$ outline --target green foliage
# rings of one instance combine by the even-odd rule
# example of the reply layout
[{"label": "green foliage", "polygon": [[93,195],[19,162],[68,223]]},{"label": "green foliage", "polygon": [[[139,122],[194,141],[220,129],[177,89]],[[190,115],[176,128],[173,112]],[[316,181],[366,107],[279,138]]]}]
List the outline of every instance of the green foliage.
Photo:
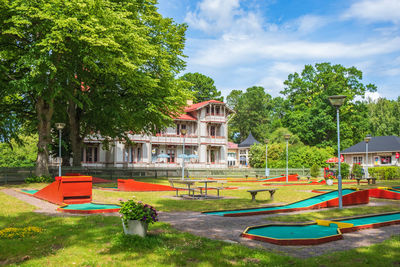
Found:
[{"label": "green foliage", "polygon": [[25,167],[34,166],[37,154],[37,145],[36,147],[37,139],[37,134],[32,136],[20,136],[17,138],[21,141],[17,143],[14,138],[10,141],[11,146],[5,143],[0,143],[0,167]]},{"label": "green foliage", "polygon": [[400,177],[400,167],[392,166],[388,166],[386,167],[376,167],[368,168],[369,177],[375,177],[384,180],[388,180],[399,179]]},{"label": "green foliage", "polygon": [[218,91],[214,84],[214,80],[211,78],[202,74],[195,72],[197,73],[187,73],[183,75],[180,79],[188,82],[192,85],[188,89],[194,93],[195,103],[197,103],[209,100],[213,100],[224,101],[220,91]]},{"label": "green foliage", "polygon": [[311,168],[310,171],[310,173],[311,177],[315,177],[314,178],[319,176],[320,174],[320,166],[319,166],[315,163],[314,163]]},{"label": "green foliage", "polygon": [[342,163],[341,164],[341,175],[343,179],[347,179],[349,177],[350,171],[350,165],[344,162]]},{"label": "green foliage", "polygon": [[55,179],[50,176],[46,175],[41,175],[43,176],[34,176],[28,177],[25,179],[25,183],[29,184],[30,183],[49,183],[55,181],[53,180]]},{"label": "green foliage", "polygon": [[249,165],[254,168],[265,168],[265,145],[261,144],[255,144],[250,147],[249,156]]},{"label": "green foliage", "polygon": [[236,90],[232,91],[230,95],[227,98],[231,106],[234,106],[235,115],[229,123],[229,138],[237,142],[243,141],[249,134],[251,132],[257,140],[261,141],[265,139],[270,129],[269,124],[271,120],[273,105],[271,96],[265,92],[264,87],[254,86],[247,89],[245,93],[241,94]]},{"label": "green foliage", "polygon": [[[288,164],[290,168],[309,168],[315,164],[319,166],[328,166],[325,162],[328,158],[332,157],[334,152],[333,148],[328,147],[326,148],[322,148],[306,146],[300,143],[295,145],[289,145],[289,151]],[[268,145],[268,167],[273,168],[286,168],[286,143],[272,143]],[[257,168],[265,168],[265,144],[255,144],[250,148],[249,155],[249,160],[250,166]]]},{"label": "green foliage", "polygon": [[352,169],[352,174],[354,174],[356,178],[361,178],[362,176],[362,167],[358,164],[353,164]]},{"label": "green foliage", "polygon": [[380,98],[375,102],[371,101],[367,104],[368,108],[370,129],[370,133],[374,136],[381,136],[400,135],[400,120],[398,119],[400,116],[400,97],[398,97],[397,100],[389,100],[384,98]]},{"label": "green foliage", "polygon": [[150,223],[154,223],[154,222],[158,221],[157,216],[158,215],[155,209],[151,206],[147,204],[142,203],[141,201],[137,202],[136,202],[132,200],[127,200],[129,201],[120,201],[121,205],[121,208],[119,212],[121,216],[125,223],[126,224],[128,220],[139,220],[143,222]]},{"label": "green foliage", "polygon": [[176,79],[177,74],[185,68],[184,51],[186,24],[175,24],[172,19],[162,17],[157,11],[156,1],[121,1],[103,0],[93,1],[71,0],[34,1],[16,0],[3,2],[0,6],[0,42],[2,46],[0,53],[0,78],[1,97],[17,95],[22,98],[20,105],[10,111],[27,118],[29,113],[34,115],[34,121],[39,132],[38,173],[47,171],[48,146],[51,141],[49,124],[53,121],[53,113],[65,113],[67,105],[69,118],[64,114],[58,116],[76,126],[74,140],[80,141],[90,132],[101,132],[102,136],[117,137],[127,137],[126,132],[153,132],[172,123],[174,116],[181,112],[189,95],[182,82]]},{"label": "green foliage", "polygon": [[341,137],[341,144],[344,149],[362,140],[368,130],[368,111],[365,104],[359,101],[355,101],[355,97],[364,97],[366,92],[372,92],[376,91],[376,86],[371,84],[365,85],[361,83],[362,76],[362,72],[354,67],[347,68],[340,65],[332,65],[329,63],[320,63],[322,64],[306,65],[301,73],[290,74],[285,82],[285,88],[281,93],[285,95],[289,102],[289,107],[285,116],[283,125],[287,127],[295,134],[299,136],[301,141],[307,145],[323,147],[329,146],[336,147],[336,110],[329,102],[328,97],[332,95],[346,95],[346,102],[340,109]]}]

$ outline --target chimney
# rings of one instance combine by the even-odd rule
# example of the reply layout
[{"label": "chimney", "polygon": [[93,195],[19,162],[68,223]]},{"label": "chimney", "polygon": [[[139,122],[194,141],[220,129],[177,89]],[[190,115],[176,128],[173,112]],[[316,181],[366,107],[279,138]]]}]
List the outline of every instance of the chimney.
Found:
[{"label": "chimney", "polygon": [[191,98],[189,101],[189,99],[185,102],[187,102],[187,106],[191,106],[193,104],[193,100]]}]

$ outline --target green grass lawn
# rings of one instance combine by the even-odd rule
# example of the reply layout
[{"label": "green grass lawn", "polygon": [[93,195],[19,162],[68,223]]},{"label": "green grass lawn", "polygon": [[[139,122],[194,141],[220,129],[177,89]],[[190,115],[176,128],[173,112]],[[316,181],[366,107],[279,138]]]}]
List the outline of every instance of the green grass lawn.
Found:
[{"label": "green grass lawn", "polygon": [[[149,236],[144,239],[139,237],[127,237],[123,235],[121,222],[118,217],[97,215],[73,217],[50,216],[34,213],[34,207],[0,192],[0,230],[7,227],[17,227],[36,226],[45,230],[41,233],[21,239],[0,239],[0,265],[45,266],[291,266],[339,266],[343,265],[360,266],[391,266],[400,264],[400,236],[398,235],[380,244],[306,259],[297,259],[276,251],[249,248],[241,245],[212,240],[177,231],[167,224],[159,222],[149,226]],[[259,194],[257,203],[250,203],[251,196],[246,190],[263,187],[258,183],[228,183],[229,186],[240,186],[241,190],[224,190],[221,195],[235,197],[234,199],[206,200],[177,200],[172,198],[176,192],[126,192],[93,190],[93,201],[107,203],[118,203],[118,199],[128,199],[133,198],[153,205],[160,211],[200,211],[214,209],[238,208],[280,203],[288,203],[317,195],[308,191],[314,188],[333,188],[328,186],[284,186],[279,188],[273,201],[269,200],[269,193]],[[278,216],[267,218],[282,221],[308,221],[321,218],[333,218],[395,210],[399,207],[393,204],[371,208],[361,207],[341,210],[335,209],[291,215]],[[44,184],[6,186],[16,188],[44,188]],[[168,184],[166,179],[146,179],[145,181]],[[380,183],[379,186],[395,185],[400,183]],[[345,189],[355,185],[344,185]],[[363,184],[362,188],[369,188]]]}]

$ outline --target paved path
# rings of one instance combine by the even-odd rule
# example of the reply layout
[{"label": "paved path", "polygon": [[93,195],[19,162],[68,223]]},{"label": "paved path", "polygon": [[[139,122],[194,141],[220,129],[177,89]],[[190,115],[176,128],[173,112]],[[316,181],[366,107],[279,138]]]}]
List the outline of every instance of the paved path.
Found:
[{"label": "paved path", "polygon": [[[160,213],[160,221],[168,222],[176,229],[194,234],[200,236],[221,240],[233,243],[239,243],[246,246],[262,248],[279,253],[283,253],[295,257],[304,258],[321,255],[327,253],[331,253],[337,251],[342,251],[365,246],[369,246],[373,244],[380,243],[394,235],[400,235],[400,225],[389,226],[375,229],[371,229],[345,234],[344,239],[319,245],[311,246],[281,246],[240,237],[240,234],[249,226],[271,223],[279,223],[275,221],[267,221],[268,217],[273,216],[282,215],[282,214],[250,216],[240,217],[226,217],[211,215],[204,215],[198,212],[172,212],[170,213]],[[370,203],[371,206],[377,203]]]},{"label": "paved path", "polygon": [[[282,214],[263,215],[239,217],[226,217],[211,215],[204,215],[199,212],[160,212],[159,219],[164,222],[170,223],[176,229],[196,235],[224,241],[232,243],[238,243],[250,247],[254,247],[261,248],[279,253],[301,258],[305,258],[314,256],[366,246],[382,242],[394,235],[400,235],[400,225],[389,226],[375,229],[371,229],[345,234],[344,239],[315,246],[280,246],[258,241],[248,239],[240,237],[240,234],[249,226],[271,223],[278,223],[274,221],[267,221],[268,217],[280,215]],[[2,192],[28,203],[38,208],[35,212],[53,216],[94,216],[99,214],[94,214],[86,215],[57,212],[56,209],[58,206],[25,194],[16,191],[12,189],[3,189]],[[367,205],[371,206],[388,204],[383,201],[371,202]],[[105,216],[118,216],[118,213],[100,214]],[[316,212],[320,210],[310,210],[306,211],[296,212],[290,214],[306,212]],[[393,201],[389,204],[395,204]]]}]

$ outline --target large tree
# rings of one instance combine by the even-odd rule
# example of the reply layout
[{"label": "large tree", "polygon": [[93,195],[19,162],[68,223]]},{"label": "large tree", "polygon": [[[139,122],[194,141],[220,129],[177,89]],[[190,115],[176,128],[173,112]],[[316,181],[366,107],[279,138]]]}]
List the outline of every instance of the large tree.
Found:
[{"label": "large tree", "polygon": [[180,111],[186,100],[186,92],[178,90],[179,84],[175,79],[176,74],[184,68],[183,54],[185,25],[176,24],[170,19],[162,17],[157,11],[155,0],[100,0],[96,1],[76,0],[45,0],[32,1],[24,0],[2,0],[0,6],[0,44],[2,48],[0,55],[0,75],[7,78],[1,82],[1,92],[10,92],[30,101],[36,114],[38,137],[37,175],[48,174],[48,160],[53,114],[62,110],[67,111],[71,132],[72,148],[76,155],[80,153],[79,145],[86,133],[96,132],[113,137],[125,135],[127,129],[134,132],[152,131],[171,122],[171,116]]},{"label": "large tree", "polygon": [[369,101],[368,106],[370,129],[369,127],[370,132],[373,136],[377,136],[400,135],[400,97],[398,97],[397,100],[389,100],[384,98],[380,98],[375,101]]},{"label": "large tree", "polygon": [[187,73],[182,76],[181,79],[190,83],[191,85],[188,89],[194,93],[194,102],[197,103],[209,100],[216,100],[223,101],[223,96],[222,98],[221,93],[214,84],[214,80],[208,76],[195,72],[197,73]]},{"label": "large tree", "polygon": [[328,97],[332,95],[344,95],[347,97],[345,103],[340,110],[340,120],[342,148],[348,147],[360,141],[368,130],[368,112],[365,104],[357,100],[356,97],[363,98],[367,91],[372,92],[376,91],[376,86],[372,84],[365,85],[361,82],[362,78],[362,72],[354,67],[347,68],[341,65],[332,65],[329,63],[322,63],[313,65],[306,65],[301,73],[290,74],[285,82],[285,88],[281,93],[287,97],[289,104],[284,120],[284,125],[300,138],[302,142],[307,145],[324,147],[327,146],[336,146],[337,141],[336,134],[336,109],[330,105]]},{"label": "large tree", "polygon": [[248,136],[251,131],[254,137],[260,141],[264,139],[269,131],[269,125],[272,117],[272,97],[266,93],[263,87],[254,86],[247,89],[244,93],[240,94],[237,90],[233,90],[227,98],[234,107],[235,115],[229,123],[229,135],[230,139],[236,142],[242,141]]}]

